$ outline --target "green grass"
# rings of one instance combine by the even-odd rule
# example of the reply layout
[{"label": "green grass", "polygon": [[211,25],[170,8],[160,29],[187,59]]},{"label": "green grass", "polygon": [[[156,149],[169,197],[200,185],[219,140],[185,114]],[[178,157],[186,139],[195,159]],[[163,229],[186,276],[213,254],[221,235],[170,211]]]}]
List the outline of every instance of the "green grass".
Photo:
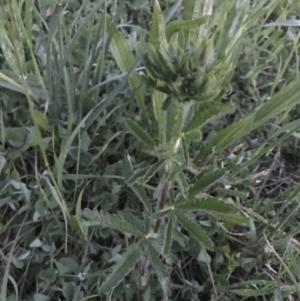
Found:
[{"label": "green grass", "polygon": [[269,0],[237,1],[210,1],[187,0],[179,1],[62,1],[56,5],[51,1],[24,1],[10,0],[0,7],[0,297],[0,301],[95,300],[219,300],[296,300],[300,299],[299,224],[299,131],[300,127],[299,20],[300,4],[296,1]]}]

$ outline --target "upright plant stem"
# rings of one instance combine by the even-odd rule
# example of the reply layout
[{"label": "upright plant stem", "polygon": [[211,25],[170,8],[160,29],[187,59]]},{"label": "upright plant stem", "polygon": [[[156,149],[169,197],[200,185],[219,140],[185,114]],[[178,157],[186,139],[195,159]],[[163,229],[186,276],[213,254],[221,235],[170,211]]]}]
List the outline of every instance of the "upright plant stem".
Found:
[{"label": "upright plant stem", "polygon": [[[184,104],[180,103],[181,102],[176,102],[177,108],[177,118],[176,129],[174,137],[175,141],[173,147],[174,154],[176,154],[180,145],[181,140],[183,123],[184,119]],[[168,193],[171,183],[168,179],[169,175],[171,172],[173,162],[173,158],[170,159],[172,160],[169,160],[167,169],[166,174],[167,174],[165,183],[164,183],[161,197],[159,205],[159,210],[163,210],[165,206],[166,201],[168,197]],[[154,227],[154,233],[158,233],[159,230],[162,222],[162,218],[158,218]]]},{"label": "upright plant stem", "polygon": [[[169,188],[170,187],[170,183],[168,182],[169,181],[165,182],[163,189],[159,206],[159,210],[162,210],[164,208],[166,200],[167,200]],[[162,222],[162,218],[158,218],[160,219],[157,219],[154,229],[154,233],[158,233],[160,227]]]}]

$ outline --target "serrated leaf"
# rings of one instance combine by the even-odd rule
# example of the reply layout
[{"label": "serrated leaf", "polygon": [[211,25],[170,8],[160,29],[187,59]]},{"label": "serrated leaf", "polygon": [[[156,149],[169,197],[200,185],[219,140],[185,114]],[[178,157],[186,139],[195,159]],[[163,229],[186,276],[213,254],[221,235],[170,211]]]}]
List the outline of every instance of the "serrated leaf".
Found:
[{"label": "serrated leaf", "polygon": [[186,198],[188,194],[188,192],[189,186],[186,180],[186,176],[182,170],[179,170],[175,178],[176,183],[179,185],[180,189],[180,193]]},{"label": "serrated leaf", "polygon": [[125,119],[125,124],[132,134],[142,142],[147,145],[153,147],[155,146],[155,144],[154,140],[150,137],[148,133],[145,132],[141,126],[140,126],[135,122],[129,119],[127,119],[126,121]]},{"label": "serrated leaf", "polygon": [[179,202],[174,205],[175,209],[186,210],[196,210],[211,211],[225,213],[230,213],[235,212],[238,210],[234,205],[226,203],[223,201],[216,198],[200,198],[202,199],[198,199]]},{"label": "serrated leaf", "polygon": [[143,187],[136,184],[134,185],[132,185],[131,188],[132,190],[138,198],[142,203],[147,211],[150,212],[152,211],[152,208],[151,203],[144,188]]},{"label": "serrated leaf", "polygon": [[159,254],[156,249],[156,248],[152,246],[150,242],[148,244],[148,249],[151,261],[153,265],[153,266],[159,275],[157,275],[163,277],[161,278],[168,277],[170,276],[165,268],[164,264],[162,264],[162,260],[159,258]]},{"label": "serrated leaf", "polygon": [[163,209],[156,212],[151,215],[152,218],[155,219],[161,218],[167,215],[172,209],[171,207],[167,207]]},{"label": "serrated leaf", "polygon": [[249,196],[249,192],[247,192],[236,190],[222,188],[218,188],[217,191],[221,193],[222,193],[223,196],[232,196],[237,197],[243,200],[246,200]]},{"label": "serrated leaf", "polygon": [[197,129],[203,125],[207,122],[213,117],[218,115],[218,114],[227,112],[231,110],[233,110],[232,109],[231,105],[227,103],[223,104],[223,103],[218,101],[218,102],[209,103],[201,104],[199,106],[196,110],[191,121],[188,124],[184,130],[185,133],[188,133],[195,129]]},{"label": "serrated leaf", "polygon": [[116,265],[113,267],[112,271],[108,276],[105,281],[101,286],[99,290],[99,293],[107,293],[118,285],[129,272],[134,268],[135,264],[139,261],[142,250],[142,244],[145,242],[142,240],[137,243],[130,246],[122,256],[122,259],[118,261]]},{"label": "serrated leaf", "polygon": [[165,160],[161,160],[153,164],[150,168],[151,169],[148,169],[143,178],[143,181],[146,183],[163,167],[165,163]]},{"label": "serrated leaf", "polygon": [[139,169],[135,171],[133,175],[128,179],[127,184],[129,186],[133,185],[134,184],[139,180],[143,182],[143,183],[147,183],[154,175],[155,173],[159,171],[164,164],[165,162],[165,160],[161,160],[153,164]]},{"label": "serrated leaf", "polygon": [[165,236],[163,250],[164,254],[166,255],[169,253],[173,239],[173,235],[174,219],[174,214],[172,211],[169,216],[168,223],[165,230]]},{"label": "serrated leaf", "polygon": [[153,267],[154,268],[157,275],[162,288],[163,292],[165,296],[166,297],[170,295],[170,291],[169,274],[165,267],[165,266],[162,262],[162,261],[159,257],[159,255],[155,248],[150,244],[152,243],[148,243],[148,249],[150,257],[151,262]]},{"label": "serrated leaf", "polygon": [[149,37],[149,43],[153,45],[156,48],[167,47],[168,43],[166,38],[165,31],[164,18],[159,4],[157,0],[155,0],[154,3],[152,18],[152,24]]},{"label": "serrated leaf", "polygon": [[185,215],[181,213],[177,210],[174,210],[175,214],[178,219],[186,229],[189,232],[195,236],[202,245],[211,250],[213,249],[213,242],[199,225],[190,219]]},{"label": "serrated leaf", "polygon": [[119,215],[122,215],[120,216],[134,227],[137,229],[140,229],[144,234],[145,232],[145,226],[141,219],[140,219],[131,211],[126,208],[124,210],[120,211]]},{"label": "serrated leaf", "polygon": [[249,222],[249,218],[247,218],[243,216],[238,214],[217,212],[212,212],[213,215],[217,217],[226,222],[233,224],[244,224]]},{"label": "serrated leaf", "polygon": [[205,15],[204,17],[198,18],[198,19],[182,21],[183,20],[178,20],[170,22],[166,27],[166,36],[168,41],[170,40],[173,35],[174,34],[179,31],[184,31],[189,30],[194,28],[198,28],[203,24],[206,22],[207,18]]},{"label": "serrated leaf", "polygon": [[144,177],[145,173],[149,170],[151,166],[145,166],[147,167],[143,167],[136,170],[126,182],[128,186],[131,186],[136,183],[139,179]]},{"label": "serrated leaf", "polygon": [[189,190],[189,198],[193,198],[194,197],[198,194],[203,191],[211,185],[215,183],[224,175],[226,171],[223,169],[219,169],[214,171],[209,172],[201,177]]},{"label": "serrated leaf", "polygon": [[130,233],[137,236],[142,236],[145,234],[144,233],[127,222],[125,221],[120,217],[116,215],[111,214],[107,212],[102,211],[95,210],[97,209],[92,210],[85,208],[83,212],[83,216],[84,216],[86,220],[86,221],[82,223],[87,226],[101,226],[106,227],[120,231]]}]

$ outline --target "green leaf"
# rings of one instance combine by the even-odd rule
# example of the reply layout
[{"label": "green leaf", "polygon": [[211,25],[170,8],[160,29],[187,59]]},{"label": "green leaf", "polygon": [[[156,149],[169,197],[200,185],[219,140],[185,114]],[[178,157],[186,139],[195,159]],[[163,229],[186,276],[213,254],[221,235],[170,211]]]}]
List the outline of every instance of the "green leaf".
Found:
[{"label": "green leaf", "polygon": [[150,212],[152,211],[152,208],[151,203],[144,188],[143,187],[136,184],[134,185],[132,185],[131,188],[132,190],[138,198],[142,203],[147,211]]},{"label": "green leaf", "polygon": [[166,36],[168,41],[170,41],[170,40],[173,35],[174,34],[179,31],[184,31],[199,27],[206,22],[207,18],[205,15],[204,17],[198,18],[198,19],[182,21],[183,20],[178,20],[170,22],[166,27]]},{"label": "green leaf", "polygon": [[183,0],[182,7],[183,5],[183,19],[186,20],[192,20],[198,17],[200,17],[202,12],[201,13],[202,2],[204,1],[200,0]]},{"label": "green leaf", "polygon": [[180,213],[178,210],[174,210],[175,214],[178,219],[186,229],[187,230],[196,237],[201,244],[207,248],[211,250],[213,249],[213,244],[212,240],[211,240],[200,226],[196,223],[190,219],[185,215]]},{"label": "green leaf", "polygon": [[[0,32],[0,43],[2,51],[6,61],[11,69],[17,74],[20,72],[18,67],[17,57],[14,53],[13,45],[12,44],[9,38],[9,34],[6,30],[5,27],[5,23],[2,16],[1,15]],[[15,37],[16,39],[17,41],[17,37]]]},{"label": "green leaf", "polygon": [[43,113],[39,111],[35,110],[32,111],[32,116],[34,120],[34,123],[41,128],[45,130],[47,130],[49,126],[48,123],[48,122]]},{"label": "green leaf", "polygon": [[148,249],[150,257],[151,263],[158,277],[161,286],[165,297],[169,296],[171,291],[170,292],[170,287],[169,278],[170,280],[169,274],[164,265],[159,257],[159,255],[155,248],[152,246],[150,242],[148,244]]},{"label": "green leaf", "polygon": [[[117,65],[123,73],[128,72],[135,62],[133,54],[128,43],[126,39],[123,35],[119,30],[115,29],[109,46],[111,52],[115,60]],[[143,83],[140,76],[137,72],[133,72],[129,78],[129,84],[132,91],[137,88]],[[136,93],[135,97],[139,106],[141,109],[145,118],[147,115],[146,107],[145,104],[144,93],[141,89]],[[112,27],[112,23],[107,15],[106,17],[107,28],[109,32]]]},{"label": "green leaf", "polygon": [[8,141],[11,146],[18,148],[20,148],[24,146],[26,142],[27,134],[28,133],[26,129],[27,128],[18,127],[14,127],[16,128],[5,128],[5,137],[6,141]]},{"label": "green leaf", "polygon": [[236,289],[232,290],[233,293],[239,295],[237,296],[248,297],[256,297],[267,294],[268,292],[262,289],[263,290],[253,289]]},{"label": "green leaf", "polygon": [[166,255],[169,253],[173,239],[173,235],[174,221],[174,214],[175,213],[171,212],[168,219],[168,223],[165,230],[165,234],[163,250],[164,254]]},{"label": "green leaf", "polygon": [[153,266],[157,272],[159,277],[162,278],[167,278],[170,276],[165,268],[164,264],[162,264],[162,260],[159,258],[159,254],[155,248],[155,247],[152,246],[150,242],[148,242],[148,248],[151,261]]},{"label": "green leaf", "polygon": [[79,297],[81,290],[81,286],[71,282],[70,283],[66,282],[63,284],[62,293],[63,295],[66,300],[67,301],[77,301]]},{"label": "green leaf", "polygon": [[251,115],[232,125],[223,130],[216,136],[210,141],[208,143],[200,153],[196,156],[195,160],[199,160],[209,153],[212,149],[213,148],[217,148],[219,152],[220,151],[224,149],[251,131],[252,130],[250,130],[253,125],[255,119],[255,115],[251,114]]},{"label": "green leaf", "polygon": [[126,182],[133,174],[133,170],[131,162],[131,159],[129,155],[127,155],[122,161],[122,166],[123,174]]},{"label": "green leaf", "polygon": [[231,196],[241,198],[239,199],[246,200],[249,196],[249,192],[245,192],[240,190],[235,190],[222,188],[218,188],[217,191],[222,195],[228,197],[226,196]]},{"label": "green leaf", "polygon": [[144,242],[144,240],[142,240],[137,243],[130,246],[122,256],[122,259],[118,261],[116,265],[113,267],[112,271],[108,276],[105,281],[101,286],[99,290],[99,293],[107,293],[118,285],[129,272],[134,268],[135,264],[139,261],[142,250],[142,245]]},{"label": "green leaf", "polygon": [[189,161],[189,151],[187,143],[185,139],[183,137],[181,141],[182,142],[182,146],[184,158],[185,164],[188,165]]},{"label": "green leaf", "polygon": [[[203,17],[202,9],[203,5],[203,0],[183,0],[183,19],[186,21],[198,19],[202,17]],[[200,29],[198,28],[193,28],[189,30],[188,39],[188,44],[194,43],[193,44],[197,46],[198,46],[199,42],[198,40],[199,38],[199,33]]]},{"label": "green leaf", "polygon": [[50,284],[54,283],[57,277],[56,270],[53,268],[48,268],[48,269],[40,271],[39,276],[40,279],[48,283],[49,284]]},{"label": "green leaf", "polygon": [[155,0],[154,3],[152,18],[152,24],[149,37],[149,43],[153,45],[156,48],[167,47],[168,43],[166,38],[164,20],[162,12],[159,4],[157,0]]},{"label": "green leaf", "polygon": [[57,177],[57,181],[60,188],[62,188],[62,181],[63,175],[62,177],[65,162],[67,155],[71,148],[72,144],[76,137],[80,132],[81,128],[83,128],[90,115],[94,112],[90,111],[78,124],[70,136],[69,136],[62,149],[60,155],[56,161],[55,168],[56,166]]},{"label": "green leaf", "polygon": [[155,89],[152,95],[152,99],[154,114],[156,120],[158,125],[159,131],[159,140],[161,144],[165,144],[167,141],[167,136],[166,132],[167,124],[167,115],[166,111],[163,110],[163,105],[166,98],[166,94],[156,90]]},{"label": "green leaf", "polygon": [[76,205],[76,218],[77,224],[78,224],[81,231],[84,236],[87,237],[88,231],[87,227],[85,227],[82,223],[81,217],[82,215],[82,211],[81,206],[84,189],[82,189],[78,198]]},{"label": "green leaf", "polygon": [[226,203],[224,201],[214,198],[203,198],[199,199],[184,201],[180,201],[174,204],[175,209],[186,210],[198,210],[209,211],[226,213],[230,213],[235,212],[238,210],[234,205]]},{"label": "green leaf", "polygon": [[186,198],[188,194],[189,185],[188,184],[186,180],[186,176],[184,172],[181,170],[179,170],[175,178],[176,183],[179,185],[181,192],[182,195]]},{"label": "green leaf", "polygon": [[149,170],[151,166],[145,166],[147,167],[143,167],[136,170],[126,182],[128,186],[132,186],[134,184],[140,179],[144,177],[145,173]]},{"label": "green leaf", "polygon": [[99,211],[95,209],[91,210],[87,208],[85,208],[83,212],[83,216],[84,216],[86,220],[86,221],[82,223],[87,226],[101,226],[106,227],[120,231],[124,233],[125,232],[130,233],[137,236],[142,236],[145,234],[144,233],[119,217],[120,216],[110,214],[110,213],[102,211],[102,210]]},{"label": "green leaf", "polygon": [[[125,208],[125,209],[119,212],[119,214],[124,220],[130,224],[135,228],[140,230],[141,231],[145,234],[145,226],[142,220],[137,217],[137,212],[131,211],[129,209]],[[139,211],[138,213],[140,213]]]},{"label": "green leaf", "polygon": [[59,206],[63,215],[64,220],[65,224],[65,248],[67,248],[68,229],[68,219],[70,216],[70,212],[69,214],[68,208],[64,200],[60,198],[57,191],[53,185],[48,177],[46,177],[44,178],[48,186],[52,196],[55,201]]},{"label": "green leaf", "polygon": [[[135,184],[131,186],[132,191],[133,191],[142,203],[147,211],[151,213],[152,209],[151,203],[144,188],[142,186]],[[133,175],[132,165],[131,164],[130,158],[128,155],[123,161],[123,172],[125,180]]]},{"label": "green leaf", "polygon": [[196,110],[191,121],[188,124],[184,130],[185,133],[188,133],[195,129],[197,129],[203,125],[210,120],[213,116],[217,116],[218,114],[227,112],[231,110],[233,110],[232,109],[231,105],[226,103],[224,104],[221,102],[217,101],[217,102],[201,104],[201,102],[199,106]]},{"label": "green leaf", "polygon": [[228,213],[216,212],[211,212],[213,215],[217,217],[226,222],[233,224],[244,224],[249,222],[249,218],[247,218],[241,215]]},{"label": "green leaf", "polygon": [[35,293],[33,297],[33,301],[49,301],[50,299],[50,297],[43,294],[37,293]]},{"label": "green leaf", "polygon": [[146,184],[165,164],[165,160],[161,160],[153,164],[150,168],[151,169],[148,169],[144,175],[143,180]]},{"label": "green leaf", "polygon": [[224,170],[226,169],[220,169],[213,171],[209,172],[201,177],[189,190],[189,198],[193,198],[194,197],[198,194],[203,191],[211,185],[215,183],[221,178],[222,178],[226,171]]},{"label": "green leaf", "polygon": [[79,267],[78,263],[73,259],[68,257],[64,258],[60,258],[58,261],[54,259],[54,261],[60,274],[67,274],[72,273],[77,271]]},{"label": "green leaf", "polygon": [[125,119],[125,124],[132,134],[142,142],[147,145],[153,147],[155,146],[155,142],[137,123],[129,119],[127,119],[126,121]]},{"label": "green leaf", "polygon": [[165,163],[165,160],[161,160],[149,166],[140,168],[141,169],[136,170],[132,176],[128,179],[127,184],[128,186],[132,186],[134,184],[139,180],[145,183],[146,183],[154,176],[156,172],[158,172]]},{"label": "green leaf", "polygon": [[154,219],[156,219],[161,218],[167,215],[172,209],[171,207],[167,207],[161,210],[157,211],[150,216]]},{"label": "green leaf", "polygon": [[290,27],[291,26],[295,26],[299,27],[300,25],[300,20],[296,20],[292,19],[293,20],[283,20],[269,23],[264,25],[265,27],[276,26],[286,26]]},{"label": "green leaf", "polygon": [[195,160],[199,160],[209,153],[214,147],[219,151],[221,151],[228,147],[244,136],[266,123],[269,119],[273,118],[282,112],[286,110],[287,107],[293,107],[300,102],[300,92],[299,88],[300,84],[300,78],[297,78],[288,85],[283,88],[276,94],[272,97],[265,103],[261,106],[259,110],[253,113],[244,119],[231,125],[225,129],[218,133],[218,135],[213,138],[200,153],[196,156]]},{"label": "green leaf", "polygon": [[202,138],[202,134],[200,130],[199,129],[196,129],[192,130],[184,134],[184,137],[189,140],[200,140]]}]

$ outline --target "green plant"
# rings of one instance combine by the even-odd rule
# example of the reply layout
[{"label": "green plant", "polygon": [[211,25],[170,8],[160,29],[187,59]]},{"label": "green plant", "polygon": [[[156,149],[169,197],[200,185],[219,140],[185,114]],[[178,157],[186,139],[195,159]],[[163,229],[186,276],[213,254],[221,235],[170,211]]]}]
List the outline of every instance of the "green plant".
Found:
[{"label": "green plant", "polygon": [[[140,159],[149,163],[145,164],[130,156],[123,161],[123,174],[127,185],[131,188],[143,205],[143,219],[127,214],[110,215],[102,211],[85,209],[83,225],[106,227],[133,235],[135,239],[100,288],[100,292],[107,293],[115,288],[129,271],[139,262],[141,269],[140,289],[150,288],[148,283],[151,274],[156,273],[166,301],[170,292],[168,265],[175,261],[176,255],[174,243],[185,244],[177,238],[188,239],[184,236],[185,230],[195,238],[211,279],[214,290],[214,298],[218,297],[207,251],[217,247],[218,243],[210,238],[205,228],[198,224],[204,221],[215,225],[217,231],[219,220],[232,224],[247,224],[250,220],[245,216],[237,214],[242,208],[219,198],[211,197],[208,193],[210,187],[230,182],[230,168],[221,168],[221,163],[216,159],[212,169],[207,173],[201,173],[191,178],[187,170],[192,169],[207,169],[206,164],[197,162],[214,149],[220,152],[245,135],[282,111],[290,100],[295,105],[298,80],[268,101],[255,113],[223,130],[203,148],[195,157],[191,158],[190,150],[193,140],[201,141],[202,135],[200,129],[211,118],[230,110],[230,106],[222,103],[222,99],[227,91],[238,62],[239,53],[243,46],[243,36],[247,28],[254,21],[247,15],[248,4],[234,5],[234,2],[221,4],[224,15],[237,15],[233,28],[225,17],[215,26],[210,27],[214,22],[214,16],[194,19],[198,1],[183,1],[183,21],[174,21],[165,26],[159,4],[155,1],[147,52],[143,55],[146,69],[145,79],[146,85],[153,88],[152,95],[153,112],[152,117],[140,122],[130,119],[125,121],[127,127],[136,140],[131,140],[135,147],[143,150]],[[155,189],[155,203],[148,198],[145,187]],[[276,105],[285,93],[292,96],[281,106]],[[134,171],[133,164],[142,166]]]},{"label": "green plant", "polygon": [[[54,300],[80,301],[87,300],[279,300],[289,297],[299,298],[298,204],[299,186],[284,167],[282,156],[283,142],[298,141],[299,119],[291,120],[299,102],[298,50],[300,34],[293,30],[300,4],[290,1],[209,1],[189,0],[177,1],[131,1],[64,1],[56,5],[51,1],[21,1],[11,0],[1,5],[0,38],[1,43],[0,62],[0,258],[1,300],[43,301]],[[130,17],[139,23],[128,24]],[[148,23],[152,23],[148,37]]]}]

